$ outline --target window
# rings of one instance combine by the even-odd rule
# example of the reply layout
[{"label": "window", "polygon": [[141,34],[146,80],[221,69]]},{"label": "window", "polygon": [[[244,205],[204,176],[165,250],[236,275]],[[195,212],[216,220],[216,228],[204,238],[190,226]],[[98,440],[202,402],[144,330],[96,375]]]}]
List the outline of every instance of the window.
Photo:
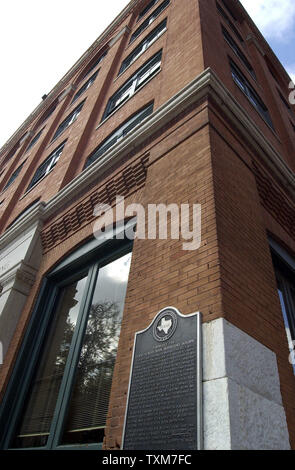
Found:
[{"label": "window", "polygon": [[134,41],[149,25],[153,22],[170,3],[170,0],[165,0],[141,25],[132,35],[130,41],[130,43]]},{"label": "window", "polygon": [[43,127],[43,129],[39,131],[31,141],[28,146],[26,150],[27,153],[35,144],[36,144],[40,137],[44,129]]},{"label": "window", "polygon": [[19,141],[7,155],[4,159],[3,162],[4,165],[6,163],[15,155],[19,148]]},{"label": "window", "polygon": [[162,51],[160,51],[150,59],[134,74],[131,77],[109,100],[102,121],[105,119],[123,103],[134,95],[134,93],[148,81],[152,77],[160,70],[161,63]]},{"label": "window", "polygon": [[59,146],[39,167],[36,171],[34,176],[31,181],[27,189],[27,191],[32,188],[35,184],[48,174],[56,164],[58,161],[62,153],[65,143],[65,142]]},{"label": "window", "polygon": [[[295,261],[280,247],[273,241],[270,242],[278,289],[278,294],[282,311],[288,343],[290,351],[294,349],[292,341],[295,341]],[[295,365],[293,365],[294,372],[295,374]]]},{"label": "window", "polygon": [[224,27],[222,27],[223,34],[226,41],[235,53],[243,63],[252,77],[256,80],[256,76],[254,71],[253,68],[244,54],[230,35]]},{"label": "window", "polygon": [[148,116],[153,113],[153,104],[151,104],[146,107],[140,111],[135,114],[130,118],[114,132],[88,157],[85,167],[87,167],[95,161],[114,145],[122,139]]},{"label": "window", "polygon": [[120,74],[128,67],[141,55],[166,31],[167,19],[166,19],[146,37],[122,63],[119,73]]},{"label": "window", "polygon": [[152,0],[152,1],[148,3],[146,7],[139,13],[138,19],[137,21],[141,20],[148,12],[152,7],[153,9],[153,6],[157,3],[158,3],[159,0]]},{"label": "window", "polygon": [[76,107],[64,121],[60,124],[55,133],[52,139],[52,141],[54,140],[67,128],[77,119],[81,111],[84,104],[85,100],[84,101],[80,103],[78,107]]},{"label": "window", "polygon": [[100,58],[95,59],[91,64],[87,70],[83,75],[81,79],[82,80],[94,70],[102,61],[106,56],[108,52],[107,49],[103,54],[98,57]]},{"label": "window", "polygon": [[58,103],[57,99],[45,112],[38,123],[37,122],[38,127],[40,125],[49,119],[50,116],[52,115],[56,108],[58,104]]},{"label": "window", "polygon": [[228,12],[232,17],[234,20],[235,21],[237,21],[237,19],[233,12],[231,10],[226,3],[222,0],[221,0],[222,2],[222,3]]},{"label": "window", "polygon": [[94,82],[98,74],[98,71],[94,73],[84,84],[77,92],[74,96],[72,102],[73,104],[88,88],[92,87],[91,86]]},{"label": "window", "polygon": [[241,35],[238,31],[237,29],[229,18],[228,16],[222,8],[218,3],[216,3],[217,7],[218,10],[220,14],[240,41],[242,44],[244,41]]},{"label": "window", "polygon": [[[16,366],[20,371],[17,381],[23,392],[14,396],[19,404],[10,411],[9,430],[0,436],[5,439],[4,447],[16,449],[100,449],[103,440],[117,350],[131,261],[132,242],[116,239],[105,245],[93,240],[73,254],[50,273],[43,285],[43,290],[37,302],[23,347],[32,351],[31,355],[20,352]],[[26,358],[30,360],[28,369],[21,364]]]},{"label": "window", "polygon": [[246,78],[235,64],[230,60],[232,76],[235,82],[247,97],[263,118],[273,130],[273,125],[268,110],[263,102],[251,85]]},{"label": "window", "polygon": [[13,183],[21,171],[23,166],[25,162],[23,162],[15,171],[10,178],[5,186],[3,190],[4,191]]},{"label": "window", "polygon": [[24,215],[31,209],[35,206],[36,206],[39,201],[40,201],[40,197],[36,199],[31,203],[23,210],[19,213],[17,217],[4,229],[7,230],[18,220]]}]

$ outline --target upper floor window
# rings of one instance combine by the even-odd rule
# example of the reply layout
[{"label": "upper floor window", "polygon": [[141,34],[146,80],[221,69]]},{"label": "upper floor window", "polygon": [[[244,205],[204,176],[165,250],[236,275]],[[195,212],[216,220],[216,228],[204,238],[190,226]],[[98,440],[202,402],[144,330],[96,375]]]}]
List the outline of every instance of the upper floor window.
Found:
[{"label": "upper floor window", "polygon": [[89,67],[83,75],[81,79],[82,80],[92,72],[102,61],[106,56],[108,52],[108,50],[107,50],[103,53],[96,59],[92,62],[91,62]]},{"label": "upper floor window", "polygon": [[128,99],[142,86],[153,76],[160,70],[161,63],[162,51],[161,51],[156,54],[150,59],[134,74],[131,77],[109,100],[102,120],[106,119],[109,115]]},{"label": "upper floor window", "polygon": [[170,0],[166,0],[161,4],[160,4],[158,8],[148,17],[132,35],[130,41],[130,43],[134,41],[149,25],[153,22],[170,3]]},{"label": "upper floor window", "polygon": [[88,158],[86,162],[85,167],[87,167],[95,161],[114,145],[121,140],[139,124],[147,117],[153,112],[153,103],[152,103],[141,110],[135,114],[130,118],[122,125],[107,138]]},{"label": "upper floor window", "polygon": [[221,0],[221,1],[223,5],[227,11],[231,16],[234,20],[235,21],[237,21],[237,18],[233,12],[229,7],[224,0]]},{"label": "upper floor window", "polygon": [[98,71],[94,73],[84,84],[77,92],[74,96],[72,100],[72,103],[74,103],[87,89],[91,87],[91,86],[94,82],[98,74]]},{"label": "upper floor window", "polygon": [[138,20],[136,21],[140,21],[148,12],[152,8],[153,8],[154,5],[158,3],[159,0],[152,0],[152,1],[148,3],[146,7],[140,12],[138,16]]},{"label": "upper floor window", "polygon": [[227,31],[224,27],[222,27],[223,35],[226,41],[235,53],[243,63],[252,77],[256,80],[256,76],[253,68],[246,57],[234,40]]},{"label": "upper floor window", "polygon": [[8,161],[15,155],[19,148],[20,147],[19,142],[18,142],[7,155],[3,160],[2,164],[4,164]]},{"label": "upper floor window", "polygon": [[10,178],[3,189],[4,192],[15,180],[18,176],[21,171],[23,166],[25,162],[23,162],[15,171],[11,176]]},{"label": "upper floor window", "polygon": [[26,150],[27,153],[35,144],[36,144],[40,137],[44,129],[44,128],[40,130],[33,138],[29,144]]},{"label": "upper floor window", "polygon": [[85,101],[84,99],[67,117],[58,127],[52,139],[52,141],[54,140],[67,128],[77,119],[81,111]]},{"label": "upper floor window", "polygon": [[62,144],[55,150],[50,155],[39,167],[36,171],[27,189],[27,191],[33,187],[39,181],[51,171],[58,161],[62,153],[65,143],[65,142]]},{"label": "upper floor window", "polygon": [[48,120],[51,115],[52,115],[56,108],[58,104],[58,103],[57,99],[54,103],[49,106],[49,107],[41,117],[37,124],[37,127],[41,125],[43,123]]},{"label": "upper floor window", "polygon": [[122,63],[119,73],[120,74],[133,63],[134,63],[136,59],[144,53],[166,30],[167,20],[166,18],[162,23],[149,34],[126,58]]},{"label": "upper floor window", "polygon": [[6,231],[9,228],[23,216],[27,214],[31,209],[39,203],[40,199],[40,197],[39,197],[36,199],[31,203],[23,210],[19,213],[17,217],[6,227]]},{"label": "upper floor window", "polygon": [[216,1],[217,8],[219,12],[223,18],[240,41],[242,44],[244,41],[241,35],[238,31],[237,29],[228,16],[219,4]]},{"label": "upper floor window", "polygon": [[247,97],[263,118],[273,130],[273,124],[269,112],[267,108],[252,86],[236,65],[230,60],[231,70],[232,76],[235,82]]}]

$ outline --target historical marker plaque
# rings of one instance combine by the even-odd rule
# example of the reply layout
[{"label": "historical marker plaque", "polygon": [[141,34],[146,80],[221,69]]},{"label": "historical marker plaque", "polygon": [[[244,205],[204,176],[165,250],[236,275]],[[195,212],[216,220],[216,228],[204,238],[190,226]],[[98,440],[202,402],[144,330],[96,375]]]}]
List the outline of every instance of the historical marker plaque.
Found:
[{"label": "historical marker plaque", "polygon": [[201,314],[182,315],[174,307],[167,307],[158,313],[152,323],[146,330],[136,333],[135,338],[124,428],[122,448],[128,450],[193,450],[200,449],[202,445],[202,432],[201,428],[202,418],[201,383]]}]

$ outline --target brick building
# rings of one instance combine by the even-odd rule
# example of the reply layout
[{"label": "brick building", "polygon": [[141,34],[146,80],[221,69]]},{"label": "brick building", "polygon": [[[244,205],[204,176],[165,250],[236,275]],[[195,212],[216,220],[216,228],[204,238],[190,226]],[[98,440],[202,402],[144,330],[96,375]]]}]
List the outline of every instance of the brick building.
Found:
[{"label": "brick building", "polygon": [[[173,305],[183,314],[203,312],[203,440],[205,449],[283,449],[295,447],[295,376],[289,357],[295,335],[295,133],[294,107],[289,103],[289,76],[238,0],[133,0],[43,100],[0,151],[0,285],[0,337],[3,362],[0,366],[1,448],[55,448],[69,445],[120,449],[125,410],[134,333],[147,327],[162,308]],[[197,250],[183,251],[182,239],[112,239],[106,242],[92,235],[97,218],[94,209],[98,203],[114,205],[118,194],[125,197],[125,204],[202,204],[201,246]]]}]

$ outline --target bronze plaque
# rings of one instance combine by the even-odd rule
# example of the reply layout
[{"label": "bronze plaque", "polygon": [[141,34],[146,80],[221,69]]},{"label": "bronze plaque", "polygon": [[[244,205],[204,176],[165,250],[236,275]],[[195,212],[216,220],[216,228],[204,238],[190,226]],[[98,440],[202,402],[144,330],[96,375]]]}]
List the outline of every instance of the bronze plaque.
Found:
[{"label": "bronze plaque", "polygon": [[201,314],[182,315],[174,307],[167,307],[158,313],[152,323],[146,330],[136,333],[135,338],[124,428],[122,448],[128,450],[194,450],[202,448],[201,358]]}]

